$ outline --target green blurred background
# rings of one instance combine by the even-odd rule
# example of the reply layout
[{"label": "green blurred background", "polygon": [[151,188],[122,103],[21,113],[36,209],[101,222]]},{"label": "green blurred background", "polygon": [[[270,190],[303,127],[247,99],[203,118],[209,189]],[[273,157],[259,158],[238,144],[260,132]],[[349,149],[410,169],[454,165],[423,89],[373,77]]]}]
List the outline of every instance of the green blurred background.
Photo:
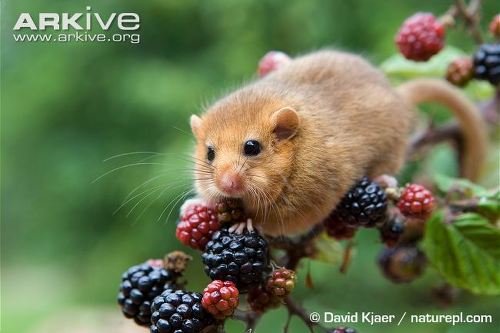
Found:
[{"label": "green blurred background", "polygon": [[[336,47],[362,54],[377,64],[395,53],[393,37],[403,19],[418,11],[445,12],[451,1],[415,0],[300,1],[296,0],[262,1],[131,0],[97,1],[71,1],[42,0],[34,2],[2,0],[2,78],[1,82],[2,98],[2,216],[2,332],[58,332],[74,326],[73,332],[102,332],[95,327],[80,331],[76,327],[107,322],[107,316],[120,318],[115,298],[121,273],[132,265],[175,249],[190,251],[177,242],[174,233],[179,203],[176,198],[191,187],[185,157],[193,146],[188,124],[189,114],[201,112],[201,106],[254,75],[259,58],[270,49],[282,50],[292,55],[327,46]],[[365,231],[358,234],[355,258],[347,274],[338,274],[338,267],[311,261],[310,268],[315,287],[312,291],[304,286],[304,268],[296,296],[311,310],[336,312],[373,311],[385,313],[452,313],[459,311],[496,315],[494,325],[450,327],[445,324],[408,325],[404,328],[393,325],[356,325],[360,332],[477,332],[499,332],[500,306],[498,298],[473,296],[463,292],[454,307],[443,309],[432,298],[430,289],[441,284],[439,277],[431,271],[415,283],[408,285],[395,285],[382,278],[374,260],[381,247],[375,232]],[[15,43],[12,37],[12,28],[20,12],[84,12],[87,5],[104,16],[112,12],[137,12],[141,18],[141,44],[117,43]],[[279,309],[266,315],[255,332],[279,332],[287,315]],[[191,289],[200,291],[207,283],[197,254],[188,274]],[[432,165],[454,174],[454,156],[445,147],[434,153]],[[473,52],[474,46],[464,33],[452,31],[446,36],[449,43],[467,52]],[[147,192],[133,199],[115,214],[123,199],[140,184],[153,177],[157,177],[133,193],[138,194],[149,188],[158,190],[134,206]],[[498,1],[484,1],[484,26],[498,9]],[[158,152],[164,155],[143,154],[119,156],[104,162],[109,157],[128,152]],[[306,326],[294,319],[291,332],[306,332]],[[145,163],[122,168],[94,182],[96,178],[113,169],[133,163]],[[241,332],[244,328],[238,323],[229,323],[228,332]],[[498,165],[492,169],[497,179]]]}]

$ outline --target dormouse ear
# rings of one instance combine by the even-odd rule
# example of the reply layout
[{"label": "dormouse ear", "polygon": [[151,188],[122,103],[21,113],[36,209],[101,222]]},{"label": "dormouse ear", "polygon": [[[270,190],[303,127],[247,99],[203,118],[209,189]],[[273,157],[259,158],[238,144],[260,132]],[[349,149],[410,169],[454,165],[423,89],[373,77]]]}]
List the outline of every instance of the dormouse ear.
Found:
[{"label": "dormouse ear", "polygon": [[200,117],[196,115],[192,115],[190,119],[190,123],[191,129],[193,134],[197,139],[201,137],[201,133],[202,131],[201,126],[202,128],[202,121]]},{"label": "dormouse ear", "polygon": [[298,114],[293,108],[289,107],[285,107],[273,113],[271,117],[271,121],[274,127],[273,131],[279,140],[291,139],[297,132],[300,122]]}]

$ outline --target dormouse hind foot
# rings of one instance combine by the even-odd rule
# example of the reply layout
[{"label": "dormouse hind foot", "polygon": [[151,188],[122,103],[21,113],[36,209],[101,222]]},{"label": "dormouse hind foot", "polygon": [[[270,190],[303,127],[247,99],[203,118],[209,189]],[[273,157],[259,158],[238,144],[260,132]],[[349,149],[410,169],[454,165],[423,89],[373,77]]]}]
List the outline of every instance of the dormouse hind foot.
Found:
[{"label": "dormouse hind foot", "polygon": [[243,234],[245,230],[248,230],[248,232],[253,232],[254,230],[252,219],[249,218],[244,222],[237,223],[231,226],[228,230],[229,232],[239,234]]}]

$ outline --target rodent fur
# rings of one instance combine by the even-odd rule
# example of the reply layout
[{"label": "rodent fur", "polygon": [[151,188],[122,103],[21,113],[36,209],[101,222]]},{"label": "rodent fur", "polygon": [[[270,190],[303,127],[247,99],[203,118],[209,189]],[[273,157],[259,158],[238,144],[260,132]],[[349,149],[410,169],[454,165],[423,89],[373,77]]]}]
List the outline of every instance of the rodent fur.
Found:
[{"label": "rodent fur", "polygon": [[[383,174],[396,175],[404,162],[415,114],[412,103],[423,101],[409,92],[423,88],[421,83],[395,90],[379,70],[357,55],[324,49],[299,57],[273,72],[225,96],[210,107],[201,117],[193,116],[190,124],[197,141],[195,152],[196,163],[195,184],[198,194],[210,203],[227,196],[217,187],[218,179],[226,172],[237,172],[244,189],[236,196],[242,199],[246,213],[253,219],[255,226],[268,235],[291,235],[303,232],[326,218],[356,181],[366,175],[372,178]],[[461,109],[458,116],[474,122],[467,140],[474,140],[480,152],[476,157],[484,155],[484,140],[476,131],[482,128],[480,118],[469,114],[474,108],[462,106],[463,98],[459,96],[458,102],[450,106]],[[250,139],[255,139],[262,143],[262,152],[257,156],[245,157],[242,150],[243,142]],[[213,146],[217,155],[210,165],[206,159],[208,145]],[[453,100],[457,91],[437,101]],[[430,81],[423,85],[445,85],[447,83]],[[278,134],[278,128],[285,131],[285,136]],[[277,110],[286,110],[277,117]],[[476,159],[477,167],[482,162]]]}]

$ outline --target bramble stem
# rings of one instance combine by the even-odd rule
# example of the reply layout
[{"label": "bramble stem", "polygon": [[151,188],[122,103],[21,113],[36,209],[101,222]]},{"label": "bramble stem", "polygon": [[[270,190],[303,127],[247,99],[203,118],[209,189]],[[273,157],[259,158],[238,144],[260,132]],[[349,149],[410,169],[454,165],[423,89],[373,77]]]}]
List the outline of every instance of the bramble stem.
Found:
[{"label": "bramble stem", "polygon": [[471,0],[468,7],[463,0],[455,0],[455,4],[450,11],[454,17],[459,17],[463,18],[466,28],[474,40],[476,44],[482,44],[484,41],[482,36],[480,27],[479,22],[479,12],[481,5],[481,0]]}]

